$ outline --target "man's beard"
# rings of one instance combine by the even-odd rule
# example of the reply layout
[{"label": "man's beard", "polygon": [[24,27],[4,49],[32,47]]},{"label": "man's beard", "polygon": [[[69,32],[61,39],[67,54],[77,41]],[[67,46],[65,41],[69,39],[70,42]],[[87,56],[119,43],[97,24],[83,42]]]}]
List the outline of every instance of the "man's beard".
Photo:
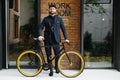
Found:
[{"label": "man's beard", "polygon": [[56,13],[57,12],[51,13],[53,12],[49,12],[50,15],[55,15]]}]

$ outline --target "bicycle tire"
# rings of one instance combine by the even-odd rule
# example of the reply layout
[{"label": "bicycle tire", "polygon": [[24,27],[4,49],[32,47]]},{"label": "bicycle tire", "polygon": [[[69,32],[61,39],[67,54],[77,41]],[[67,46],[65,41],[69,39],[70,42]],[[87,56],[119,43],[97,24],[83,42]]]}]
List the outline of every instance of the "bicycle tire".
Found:
[{"label": "bicycle tire", "polygon": [[58,68],[61,74],[69,78],[72,78],[76,77],[82,73],[84,68],[85,64],[84,60],[82,56],[79,52],[73,51],[69,51],[62,53],[59,58],[58,63]]},{"label": "bicycle tire", "polygon": [[[29,50],[22,52],[18,57],[16,63],[18,71],[23,75],[27,77],[33,77],[39,74],[42,70],[43,66],[41,65],[43,65],[42,58],[39,54],[31,50]],[[37,60],[36,62],[34,61]]]}]

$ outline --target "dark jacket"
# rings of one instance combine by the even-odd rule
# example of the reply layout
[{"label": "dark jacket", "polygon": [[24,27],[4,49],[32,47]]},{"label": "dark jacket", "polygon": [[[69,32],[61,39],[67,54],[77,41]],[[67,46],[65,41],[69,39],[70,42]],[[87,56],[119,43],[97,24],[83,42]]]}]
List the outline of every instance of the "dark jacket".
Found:
[{"label": "dark jacket", "polygon": [[38,32],[38,36],[41,36],[42,35],[42,31],[45,27],[44,36],[45,40],[50,40],[51,33],[53,33],[54,36],[57,43],[58,42],[59,43],[61,39],[60,36],[60,28],[62,31],[65,39],[69,38],[67,36],[67,35],[65,27],[63,21],[61,17],[55,16],[55,18],[53,24],[51,24],[50,20],[50,16],[46,16],[48,17],[45,17],[39,27]]}]

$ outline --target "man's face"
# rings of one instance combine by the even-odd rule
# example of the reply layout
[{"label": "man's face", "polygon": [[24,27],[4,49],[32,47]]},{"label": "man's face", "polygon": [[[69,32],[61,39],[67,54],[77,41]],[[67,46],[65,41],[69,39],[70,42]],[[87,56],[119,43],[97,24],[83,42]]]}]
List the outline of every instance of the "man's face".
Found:
[{"label": "man's face", "polygon": [[50,7],[49,10],[49,12],[51,15],[56,14],[56,8],[54,7]]}]

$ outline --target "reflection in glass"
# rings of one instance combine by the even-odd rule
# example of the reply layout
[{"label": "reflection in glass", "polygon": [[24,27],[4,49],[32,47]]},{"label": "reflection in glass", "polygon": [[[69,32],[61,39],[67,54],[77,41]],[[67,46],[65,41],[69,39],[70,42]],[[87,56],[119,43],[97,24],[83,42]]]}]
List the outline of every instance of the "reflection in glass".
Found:
[{"label": "reflection in glass", "polygon": [[[111,1],[111,4],[99,4],[99,6],[101,6],[103,10],[106,10],[102,12],[101,13],[100,7],[95,8],[95,9],[90,7],[90,6],[86,8],[86,4],[84,4],[84,24],[83,22],[84,26],[84,54],[86,63],[86,67],[92,68],[101,67],[112,67],[112,23],[113,17],[112,19],[113,5]],[[90,4],[89,4],[89,5],[93,6]]]},{"label": "reflection in glass", "polygon": [[33,43],[32,38],[34,33],[35,27],[35,21],[34,6],[35,0],[15,0],[15,2],[13,2],[13,7],[10,7],[10,20],[9,35],[9,39],[8,44],[9,42],[8,46],[9,50],[9,65],[15,65],[15,62],[19,54],[23,51],[27,49],[29,48],[27,47],[31,47],[29,45]]}]

